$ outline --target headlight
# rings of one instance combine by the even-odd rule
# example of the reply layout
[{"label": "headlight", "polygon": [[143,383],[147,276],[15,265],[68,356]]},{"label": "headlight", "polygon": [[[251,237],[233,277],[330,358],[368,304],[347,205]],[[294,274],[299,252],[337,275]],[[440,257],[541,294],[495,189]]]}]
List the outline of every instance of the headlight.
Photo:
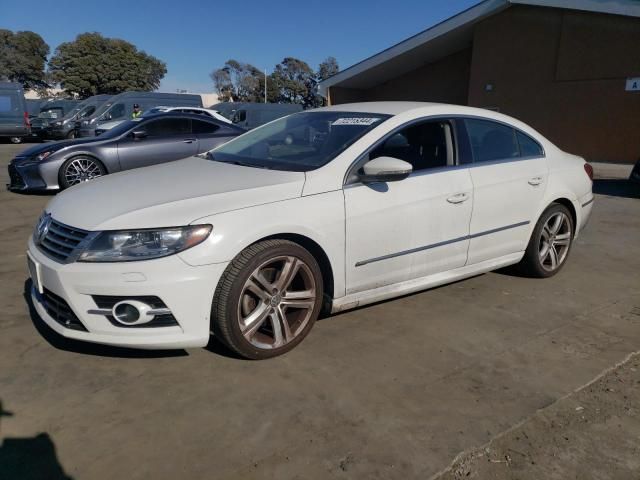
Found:
[{"label": "headlight", "polygon": [[53,125],[56,126],[62,126],[63,124],[63,122],[61,121],[60,121],[53,122]]},{"label": "headlight", "polygon": [[39,161],[38,162],[42,161],[48,157],[53,153],[56,151],[54,150],[48,150],[46,151],[41,153],[35,156],[35,160]]},{"label": "headlight", "polygon": [[204,241],[212,231],[212,225],[194,225],[190,226],[155,229],[116,231],[108,231],[100,233],[80,256],[78,261],[85,262],[112,262],[146,260],[168,256],[188,249]]}]

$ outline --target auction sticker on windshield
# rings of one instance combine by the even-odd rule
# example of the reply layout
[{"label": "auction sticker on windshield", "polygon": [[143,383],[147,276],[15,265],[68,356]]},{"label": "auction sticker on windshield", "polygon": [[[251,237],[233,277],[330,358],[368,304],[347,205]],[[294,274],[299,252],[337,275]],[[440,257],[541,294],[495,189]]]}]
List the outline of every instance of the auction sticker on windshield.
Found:
[{"label": "auction sticker on windshield", "polygon": [[380,120],[380,118],[370,117],[346,117],[344,118],[340,118],[331,123],[334,125],[361,125],[368,126]]}]

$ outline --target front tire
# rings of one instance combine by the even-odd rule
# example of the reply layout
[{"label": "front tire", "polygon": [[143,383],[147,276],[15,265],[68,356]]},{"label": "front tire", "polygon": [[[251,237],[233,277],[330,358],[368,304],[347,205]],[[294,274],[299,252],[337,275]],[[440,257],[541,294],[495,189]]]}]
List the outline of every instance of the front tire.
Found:
[{"label": "front tire", "polygon": [[571,213],[564,205],[557,203],[552,203],[543,213],[536,224],[523,258],[517,266],[519,272],[529,277],[542,278],[550,277],[559,272],[566,262],[571,248],[574,236],[574,224]]},{"label": "front tire", "polygon": [[10,142],[13,144],[18,144],[22,143],[23,140],[22,137],[10,137]]},{"label": "front tire", "polygon": [[75,130],[71,130],[67,135],[66,138],[72,140],[76,138],[77,137],[76,132]]},{"label": "front tire", "polygon": [[71,186],[103,176],[107,173],[105,168],[101,162],[94,158],[86,156],[78,156],[71,158],[64,162],[59,172],[59,183],[61,188],[65,189]]},{"label": "front tire", "polygon": [[247,248],[232,261],[223,274],[216,290],[212,307],[212,324],[214,335],[233,351],[247,359],[264,359],[280,355],[292,349],[304,339],[314,325],[322,306],[323,290],[323,280],[317,261],[306,249],[291,241],[277,239],[259,242]]}]

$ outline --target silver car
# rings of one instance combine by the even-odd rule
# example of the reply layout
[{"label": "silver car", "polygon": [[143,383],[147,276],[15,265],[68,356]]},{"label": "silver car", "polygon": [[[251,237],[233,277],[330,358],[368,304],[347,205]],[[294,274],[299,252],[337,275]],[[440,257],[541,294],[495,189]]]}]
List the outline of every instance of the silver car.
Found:
[{"label": "silver car", "polygon": [[187,113],[160,113],[146,115],[134,120],[127,121],[98,137],[40,144],[24,150],[11,161],[8,168],[10,180],[9,190],[18,191],[52,190],[63,189],[110,173],[177,160],[208,151],[245,132],[242,128],[215,119]]}]

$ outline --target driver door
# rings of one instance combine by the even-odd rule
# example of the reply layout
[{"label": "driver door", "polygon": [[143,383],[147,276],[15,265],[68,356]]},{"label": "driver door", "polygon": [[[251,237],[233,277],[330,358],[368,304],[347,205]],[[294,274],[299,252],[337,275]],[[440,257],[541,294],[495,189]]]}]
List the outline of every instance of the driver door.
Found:
[{"label": "driver door", "polygon": [[[118,154],[120,165],[122,170],[137,168],[181,159],[198,154],[198,139],[191,133],[191,119],[171,117],[156,119],[140,123],[118,143]],[[139,138],[134,138],[134,132],[141,132]]]},{"label": "driver door", "polygon": [[396,182],[363,183],[352,177],[344,189],[346,220],[346,276],[347,294],[363,291],[414,279],[464,266],[467,258],[468,240],[473,200],[473,189],[469,168],[457,165],[454,137],[453,123],[447,120],[437,119],[413,124],[393,134],[371,151],[362,163],[380,156],[399,158],[412,164],[413,172],[408,178]]}]

